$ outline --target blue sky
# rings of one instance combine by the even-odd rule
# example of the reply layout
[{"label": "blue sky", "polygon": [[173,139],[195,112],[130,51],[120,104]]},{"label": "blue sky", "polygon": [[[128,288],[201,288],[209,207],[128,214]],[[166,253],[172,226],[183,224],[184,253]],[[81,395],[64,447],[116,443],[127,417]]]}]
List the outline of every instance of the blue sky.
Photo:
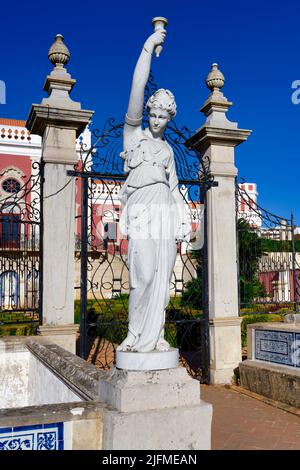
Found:
[{"label": "blue sky", "polygon": [[121,118],[126,111],[134,65],[144,41],[152,31],[151,20],[155,15],[169,18],[168,35],[161,58],[154,60],[153,70],[157,84],[174,92],[178,107],[177,125],[187,125],[192,131],[203,125],[204,119],[199,110],[209,93],[205,85],[205,78],[213,62],[217,62],[225,77],[226,82],[223,91],[226,97],[234,103],[228,114],[229,119],[238,122],[240,128],[254,130],[249,139],[238,148],[236,161],[241,177],[258,184],[260,204],[274,213],[287,217],[293,207],[298,225],[300,225],[300,202],[299,191],[300,169],[300,106],[292,103],[292,82],[300,79],[300,35],[299,28],[300,2],[286,0],[280,3],[248,1],[215,0],[211,2],[188,0],[184,2],[164,0],[147,2],[137,1],[86,1],[81,4],[66,1],[42,7],[42,2],[31,1],[13,6],[7,2],[1,6],[1,57],[0,80],[5,80],[7,91],[6,105],[0,104],[0,116],[26,120],[32,103],[39,103],[45,94],[42,89],[46,75],[51,71],[51,65],[47,58],[47,52],[57,33],[63,34],[71,53],[71,60],[67,68],[77,82],[72,94],[73,99],[81,101],[83,108],[96,110],[94,125],[101,128],[106,118],[110,116]]}]

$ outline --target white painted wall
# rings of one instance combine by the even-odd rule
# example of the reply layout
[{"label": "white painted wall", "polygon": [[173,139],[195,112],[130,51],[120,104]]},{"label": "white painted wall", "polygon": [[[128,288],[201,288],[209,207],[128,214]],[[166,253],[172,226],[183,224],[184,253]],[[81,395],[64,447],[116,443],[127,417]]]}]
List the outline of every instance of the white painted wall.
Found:
[{"label": "white painted wall", "polygon": [[28,401],[29,405],[34,405],[36,406],[46,404],[55,404],[81,401],[81,398],[72,391],[41,362],[32,354],[30,353],[29,361],[28,376],[29,376],[28,383]]},{"label": "white painted wall", "polygon": [[29,406],[34,406],[46,404],[77,402],[82,400],[72,391],[42,363],[28,351],[1,351],[0,356],[0,409],[9,408],[17,408]]},{"label": "white painted wall", "polygon": [[27,351],[16,352],[12,351],[9,352],[1,351],[0,356],[0,408],[11,408],[28,406],[28,381],[29,359],[30,353]]}]

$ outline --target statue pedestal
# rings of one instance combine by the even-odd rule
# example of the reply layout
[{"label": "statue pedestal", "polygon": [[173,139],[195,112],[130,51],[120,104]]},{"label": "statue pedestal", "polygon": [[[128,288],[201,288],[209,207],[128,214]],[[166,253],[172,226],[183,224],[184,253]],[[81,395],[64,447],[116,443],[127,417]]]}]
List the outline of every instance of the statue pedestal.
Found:
[{"label": "statue pedestal", "polygon": [[136,371],[142,371],[172,369],[178,367],[179,358],[179,354],[178,349],[172,348],[167,351],[161,351],[141,352],[121,351],[117,351],[116,356],[116,368],[121,369]]},{"label": "statue pedestal", "polygon": [[211,435],[212,405],[200,400],[200,383],[189,376],[185,368],[179,367],[168,370],[142,371],[133,371],[114,369],[101,378],[99,384],[99,399],[108,405],[103,418],[103,450],[209,450],[211,446]]}]

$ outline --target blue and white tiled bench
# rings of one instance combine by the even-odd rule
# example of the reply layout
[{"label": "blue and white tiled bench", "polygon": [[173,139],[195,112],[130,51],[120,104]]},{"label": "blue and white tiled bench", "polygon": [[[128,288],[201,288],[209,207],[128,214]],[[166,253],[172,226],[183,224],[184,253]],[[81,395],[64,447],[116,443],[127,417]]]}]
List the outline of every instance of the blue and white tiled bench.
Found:
[{"label": "blue and white tiled bench", "polygon": [[278,401],[286,403],[294,407],[300,407],[300,323],[275,323],[260,323],[248,325],[248,337],[247,342],[248,346],[247,359],[239,365],[241,386],[254,392],[272,399]]}]

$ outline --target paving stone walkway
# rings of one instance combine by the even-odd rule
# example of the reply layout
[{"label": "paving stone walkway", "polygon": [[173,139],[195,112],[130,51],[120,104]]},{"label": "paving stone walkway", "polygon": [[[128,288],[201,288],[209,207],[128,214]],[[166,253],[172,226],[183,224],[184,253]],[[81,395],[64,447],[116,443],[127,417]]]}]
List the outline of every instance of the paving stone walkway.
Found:
[{"label": "paving stone walkway", "polygon": [[300,450],[300,417],[267,404],[254,398],[244,395],[240,393],[221,386],[211,386],[201,385],[201,398],[205,401],[213,404],[212,441],[212,450]]}]

